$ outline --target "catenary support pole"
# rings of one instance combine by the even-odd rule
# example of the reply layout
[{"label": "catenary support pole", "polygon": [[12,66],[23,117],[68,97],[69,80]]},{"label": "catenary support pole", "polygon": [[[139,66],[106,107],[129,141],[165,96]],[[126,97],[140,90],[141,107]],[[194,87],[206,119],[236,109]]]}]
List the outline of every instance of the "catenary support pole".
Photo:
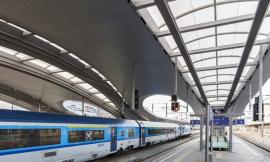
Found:
[{"label": "catenary support pole", "polygon": [[250,112],[252,108],[251,102],[252,98],[252,88],[251,90],[252,86],[250,82],[249,87],[249,108]]},{"label": "catenary support pole", "polygon": [[229,152],[232,152],[232,116],[229,116]]},{"label": "catenary support pole", "polygon": [[210,141],[211,139],[210,143],[211,145],[210,144],[211,152],[212,154],[213,150],[213,119],[211,119],[211,123],[210,132]]},{"label": "catenary support pole", "polygon": [[263,139],[263,125],[264,127],[263,120],[263,100],[262,87],[262,83],[263,67],[263,52],[260,51],[259,62],[259,120],[261,123],[261,135]]},{"label": "catenary support pole", "polygon": [[177,87],[178,89],[177,84],[177,72],[178,74],[177,65],[177,60],[178,60],[176,56],[175,59],[175,82],[174,93],[177,97]]},{"label": "catenary support pole", "polygon": [[210,106],[207,106],[206,111],[206,121],[205,136],[205,162],[209,162],[209,112]]},{"label": "catenary support pole", "polygon": [[166,119],[168,116],[168,104],[166,103],[165,107],[166,105]]},{"label": "catenary support pole", "polygon": [[202,115],[200,118],[200,151],[203,151],[203,128],[204,122],[204,118]]},{"label": "catenary support pole", "polygon": [[82,97],[82,102],[81,100],[82,104],[82,116],[85,116],[85,108],[84,97]]},{"label": "catenary support pole", "polygon": [[135,63],[133,60],[132,67],[132,85],[131,89],[132,87],[132,91],[131,94],[132,92],[131,97],[131,109],[135,109]]}]

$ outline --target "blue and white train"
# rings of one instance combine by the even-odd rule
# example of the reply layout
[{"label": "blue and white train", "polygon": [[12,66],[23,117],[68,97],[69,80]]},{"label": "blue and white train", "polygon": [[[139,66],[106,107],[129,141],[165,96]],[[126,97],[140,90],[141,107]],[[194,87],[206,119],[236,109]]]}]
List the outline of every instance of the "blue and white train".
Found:
[{"label": "blue and white train", "polygon": [[18,111],[0,110],[0,162],[81,162],[100,158],[110,154],[158,143],[178,138],[182,135],[186,135],[183,128],[177,124],[169,123],[142,121],[114,119],[109,119],[93,117],[86,117],[66,115]]}]

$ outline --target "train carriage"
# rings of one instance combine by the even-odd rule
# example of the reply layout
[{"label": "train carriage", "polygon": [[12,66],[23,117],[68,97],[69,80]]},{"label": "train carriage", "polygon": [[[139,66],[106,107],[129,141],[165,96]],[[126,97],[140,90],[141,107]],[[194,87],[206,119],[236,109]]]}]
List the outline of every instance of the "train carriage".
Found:
[{"label": "train carriage", "polygon": [[158,122],[113,119],[93,117],[75,116],[70,115],[54,114],[31,112],[20,111],[0,110],[0,162],[15,162],[19,161],[26,162],[79,162],[91,160],[103,157],[107,155],[153,144],[175,139],[182,135],[178,124]]},{"label": "train carriage", "polygon": [[183,137],[190,136],[191,134],[191,126],[186,124],[180,124],[179,126],[180,132],[180,136]]},{"label": "train carriage", "polygon": [[178,125],[177,124],[169,123],[158,122],[142,121],[138,121],[138,122],[141,127],[141,146],[149,145],[158,143],[170,140],[175,139],[179,136],[179,131],[175,131],[178,129]]},{"label": "train carriage", "polygon": [[0,162],[15,162],[19,161],[35,162],[39,161],[44,162],[58,161],[62,162],[85,161],[102,157],[115,152],[129,148],[139,147],[139,126],[136,121],[131,120],[109,119],[91,117],[85,117],[65,115],[41,113],[16,111],[0,110]]}]

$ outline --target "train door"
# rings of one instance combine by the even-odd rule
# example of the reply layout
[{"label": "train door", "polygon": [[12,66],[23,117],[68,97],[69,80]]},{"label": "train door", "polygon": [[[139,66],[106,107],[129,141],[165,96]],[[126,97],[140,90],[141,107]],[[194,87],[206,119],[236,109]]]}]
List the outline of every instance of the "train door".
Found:
[{"label": "train door", "polygon": [[113,152],[111,151],[116,151],[117,149],[117,128],[115,127],[111,127],[111,150],[109,151]]},{"label": "train door", "polygon": [[141,135],[142,139],[141,137],[142,145],[146,144],[145,143],[145,138],[146,134],[145,129],[144,127],[141,127]]}]

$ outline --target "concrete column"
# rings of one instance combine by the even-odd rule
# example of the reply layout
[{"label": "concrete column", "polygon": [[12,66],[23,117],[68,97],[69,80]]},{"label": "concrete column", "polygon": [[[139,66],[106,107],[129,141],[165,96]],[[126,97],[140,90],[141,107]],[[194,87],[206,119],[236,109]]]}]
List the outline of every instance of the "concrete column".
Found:
[{"label": "concrete column", "polygon": [[230,116],[229,119],[229,152],[232,152],[232,116]]},{"label": "concrete column", "polygon": [[200,151],[203,151],[203,128],[204,122],[204,118],[202,115],[200,118]]}]

